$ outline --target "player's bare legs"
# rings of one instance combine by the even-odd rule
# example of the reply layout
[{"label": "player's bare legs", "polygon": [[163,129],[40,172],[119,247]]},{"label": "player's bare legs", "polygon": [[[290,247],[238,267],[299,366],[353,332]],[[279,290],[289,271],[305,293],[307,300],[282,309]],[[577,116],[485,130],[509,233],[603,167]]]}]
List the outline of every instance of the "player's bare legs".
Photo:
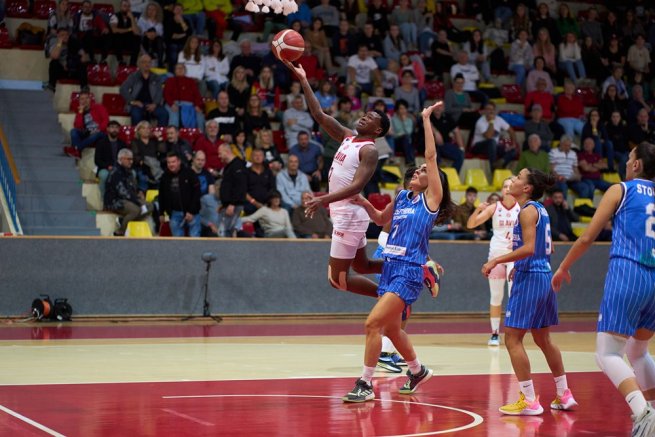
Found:
[{"label": "player's bare legs", "polygon": [[381,273],[382,265],[382,260],[377,260],[373,261],[369,260],[366,254],[365,247],[357,251],[354,259],[343,259],[330,257],[329,262],[328,275],[331,286],[339,290],[348,291],[357,294],[377,298],[377,291],[378,285],[370,279],[364,276],[350,273],[351,265],[356,272],[364,274],[370,274]]},{"label": "player's bare legs", "polygon": [[558,377],[565,374],[561,353],[558,347],[551,341],[550,337],[549,328],[533,329],[531,331],[533,338],[536,344],[542,351],[547,361],[549,367],[554,377]]},{"label": "player's bare legs", "polygon": [[507,327],[505,329],[505,345],[510,357],[513,369],[519,381],[526,381],[531,379],[531,368],[529,360],[523,344],[523,339],[527,331],[522,329]]},{"label": "player's bare legs", "polygon": [[404,300],[392,293],[385,293],[378,301],[371,311],[368,317],[365,325],[366,335],[366,342],[364,362],[366,366],[375,367],[380,356],[382,332],[391,339],[399,353],[408,361],[412,361],[416,359],[416,355],[407,335],[401,328],[401,317],[399,317],[405,306]]}]

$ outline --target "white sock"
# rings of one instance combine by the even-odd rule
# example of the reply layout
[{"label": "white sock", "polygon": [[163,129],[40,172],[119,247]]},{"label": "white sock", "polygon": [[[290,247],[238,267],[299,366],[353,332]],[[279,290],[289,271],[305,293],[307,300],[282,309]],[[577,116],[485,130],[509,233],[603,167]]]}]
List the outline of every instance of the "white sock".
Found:
[{"label": "white sock", "polygon": [[393,353],[395,350],[394,346],[392,342],[388,337],[384,336],[382,336],[382,343],[381,352],[384,353]]},{"label": "white sock", "polygon": [[418,374],[421,370],[421,364],[418,358],[415,358],[417,359],[411,361],[407,361],[407,364],[411,373],[414,375]]},{"label": "white sock", "polygon": [[554,379],[556,386],[557,395],[561,397],[568,388],[566,375],[562,375],[558,377],[555,377]]},{"label": "white sock", "polygon": [[647,406],[647,403],[644,397],[642,392],[639,390],[635,390],[627,395],[625,399],[631,409],[634,416],[637,417],[642,414],[644,410]]},{"label": "white sock", "polygon": [[498,317],[491,317],[490,320],[491,327],[492,331],[492,333],[499,333],[500,322],[500,318]]},{"label": "white sock", "polygon": [[532,380],[528,380],[526,381],[519,381],[519,385],[520,391],[524,394],[527,401],[531,402],[535,400],[536,398],[533,382]]},{"label": "white sock", "polygon": [[370,385],[374,374],[375,372],[375,367],[371,367],[363,366],[363,370],[361,379],[365,381],[366,383]]}]

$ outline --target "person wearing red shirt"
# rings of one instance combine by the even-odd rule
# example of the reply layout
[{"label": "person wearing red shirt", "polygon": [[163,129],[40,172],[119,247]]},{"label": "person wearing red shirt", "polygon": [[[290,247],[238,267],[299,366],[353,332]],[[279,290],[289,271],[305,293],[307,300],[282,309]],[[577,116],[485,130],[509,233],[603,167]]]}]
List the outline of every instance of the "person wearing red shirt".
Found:
[{"label": "person wearing red shirt", "polygon": [[526,116],[530,115],[532,106],[535,104],[541,105],[542,111],[542,118],[550,122],[552,121],[553,115],[552,109],[554,105],[554,99],[552,94],[546,91],[547,83],[545,79],[539,78],[536,84],[536,90],[529,92],[526,96],[525,105]]},{"label": "person wearing red shirt", "polygon": [[217,120],[213,119],[206,122],[205,127],[205,135],[198,137],[193,146],[193,150],[196,151],[202,150],[205,154],[206,160],[204,168],[210,172],[214,178],[218,178],[220,174],[219,170],[223,168],[224,164],[221,160],[218,153],[218,148],[223,142],[219,134],[219,125]]},{"label": "person wearing red shirt", "polygon": [[557,99],[557,114],[558,122],[563,128],[566,134],[572,138],[576,135],[581,135],[584,124],[584,105],[580,96],[575,93],[575,85],[570,79],[566,79],[564,85],[564,93],[559,95]]},{"label": "person wearing red shirt", "polygon": [[305,40],[305,50],[303,54],[296,62],[301,65],[306,72],[306,76],[312,88],[316,88],[320,79],[322,79],[323,74],[319,78],[319,62],[318,57],[312,54],[312,50],[311,43],[307,40]]},{"label": "person wearing red shirt", "polygon": [[94,146],[96,142],[105,136],[106,130],[109,120],[109,116],[107,110],[100,104],[91,101],[90,92],[85,90],[80,92],[79,97],[79,105],[75,116],[74,125],[70,132],[72,146],[64,147],[64,153],[69,156],[76,158],[80,158],[80,152],[85,148]]},{"label": "person wearing red shirt", "polygon": [[578,161],[581,177],[581,183],[588,185],[592,193],[596,188],[604,192],[612,185],[612,184],[602,179],[601,174],[601,170],[607,170],[608,166],[607,160],[602,158],[600,154],[594,152],[595,144],[593,137],[587,137],[583,143],[583,151],[578,153]]},{"label": "person wearing red shirt", "polygon": [[165,107],[169,116],[169,125],[177,127],[196,128],[203,132],[205,122],[204,111],[204,103],[199,91],[197,83],[194,79],[185,76],[186,70],[184,64],[179,63],[175,65],[175,76],[166,80],[163,93],[165,102]]}]

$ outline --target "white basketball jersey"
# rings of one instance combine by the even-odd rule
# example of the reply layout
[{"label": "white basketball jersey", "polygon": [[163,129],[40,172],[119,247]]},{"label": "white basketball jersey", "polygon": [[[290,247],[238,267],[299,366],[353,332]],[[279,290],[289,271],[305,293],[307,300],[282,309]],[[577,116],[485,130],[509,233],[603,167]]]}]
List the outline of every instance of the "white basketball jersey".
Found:
[{"label": "white basketball jersey", "polygon": [[517,201],[509,210],[504,206],[500,200],[496,204],[496,208],[492,217],[493,234],[490,243],[490,253],[499,255],[508,253],[512,251],[513,237],[513,229],[520,211],[520,206]]},{"label": "white basketball jersey", "polygon": [[[374,144],[372,140],[356,141],[353,136],[344,138],[344,139],[335,156],[328,176],[329,192],[335,192],[351,185],[355,174],[360,164],[360,158],[359,154],[361,147]],[[330,204],[330,215],[332,219],[334,230],[364,232],[367,230],[370,220],[368,215],[363,207],[354,203],[349,199],[345,199]]]}]

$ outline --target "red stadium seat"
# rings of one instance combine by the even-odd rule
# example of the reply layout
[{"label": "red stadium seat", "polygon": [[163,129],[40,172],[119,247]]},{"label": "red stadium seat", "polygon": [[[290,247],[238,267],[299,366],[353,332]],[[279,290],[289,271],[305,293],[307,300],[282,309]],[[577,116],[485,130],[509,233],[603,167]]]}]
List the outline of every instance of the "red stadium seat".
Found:
[{"label": "red stadium seat", "polygon": [[280,130],[274,130],[272,131],[273,135],[273,141],[275,146],[279,153],[286,153],[288,152],[288,148],[286,142],[285,136],[284,135],[284,131]]},{"label": "red stadium seat", "polygon": [[125,111],[125,102],[123,98],[120,94],[108,93],[104,93],[102,99],[102,104],[106,109],[110,115],[121,116],[128,115]]},{"label": "red stadium seat", "polygon": [[[70,112],[76,113],[78,109],[79,105],[79,98],[80,92],[72,92],[71,94],[69,108]],[[93,93],[90,93],[90,98],[92,103],[95,103],[95,98]]]},{"label": "red stadium seat", "polygon": [[443,83],[437,80],[425,81],[425,87],[427,98],[431,100],[436,100],[443,99],[445,94],[445,88]]},{"label": "red stadium seat", "polygon": [[29,0],[6,0],[6,16],[10,18],[31,18],[30,5]]},{"label": "red stadium seat", "polygon": [[369,202],[378,210],[384,210],[385,208],[392,200],[390,195],[386,193],[382,194],[383,193],[371,193],[368,198]]},{"label": "red stadium seat", "polygon": [[505,98],[508,103],[523,104],[524,102],[524,98],[522,94],[520,86],[517,84],[503,84],[501,90],[501,95]]},{"label": "red stadium seat", "polygon": [[120,85],[126,80],[129,75],[138,70],[136,66],[123,65],[119,65],[117,69],[116,75],[116,79],[115,83],[116,85]]},{"label": "red stadium seat", "polygon": [[34,17],[38,19],[49,19],[50,13],[56,11],[56,2],[49,0],[35,0],[33,8]]},{"label": "red stadium seat", "polygon": [[189,142],[189,144],[193,145],[198,137],[202,134],[201,133],[197,128],[181,128],[179,132],[179,136]]},{"label": "red stadium seat", "polygon": [[166,126],[157,126],[152,129],[152,131],[151,135],[155,138],[159,140],[160,139],[165,139],[165,134]]},{"label": "red stadium seat", "polygon": [[121,126],[121,127],[118,138],[119,137],[125,144],[129,145],[134,138],[135,132],[135,128],[132,126],[125,126]]},{"label": "red stadium seat", "polygon": [[0,26],[0,48],[11,48],[13,45],[10,38],[9,33],[6,27],[4,26]]},{"label": "red stadium seat", "polygon": [[242,231],[245,233],[247,233],[253,236],[255,235],[255,227],[253,223],[251,222],[243,222],[242,225]]},{"label": "red stadium seat", "polygon": [[89,64],[87,67],[87,72],[88,82],[90,85],[103,86],[112,86],[114,82],[112,78],[110,70],[108,64]]},{"label": "red stadium seat", "polygon": [[583,86],[584,87],[579,87],[576,91],[578,95],[582,98],[584,106],[589,107],[597,107],[599,104],[599,100],[596,92],[593,87]]},{"label": "red stadium seat", "polygon": [[169,222],[161,222],[160,225],[159,236],[162,237],[172,237],[172,235]]}]

